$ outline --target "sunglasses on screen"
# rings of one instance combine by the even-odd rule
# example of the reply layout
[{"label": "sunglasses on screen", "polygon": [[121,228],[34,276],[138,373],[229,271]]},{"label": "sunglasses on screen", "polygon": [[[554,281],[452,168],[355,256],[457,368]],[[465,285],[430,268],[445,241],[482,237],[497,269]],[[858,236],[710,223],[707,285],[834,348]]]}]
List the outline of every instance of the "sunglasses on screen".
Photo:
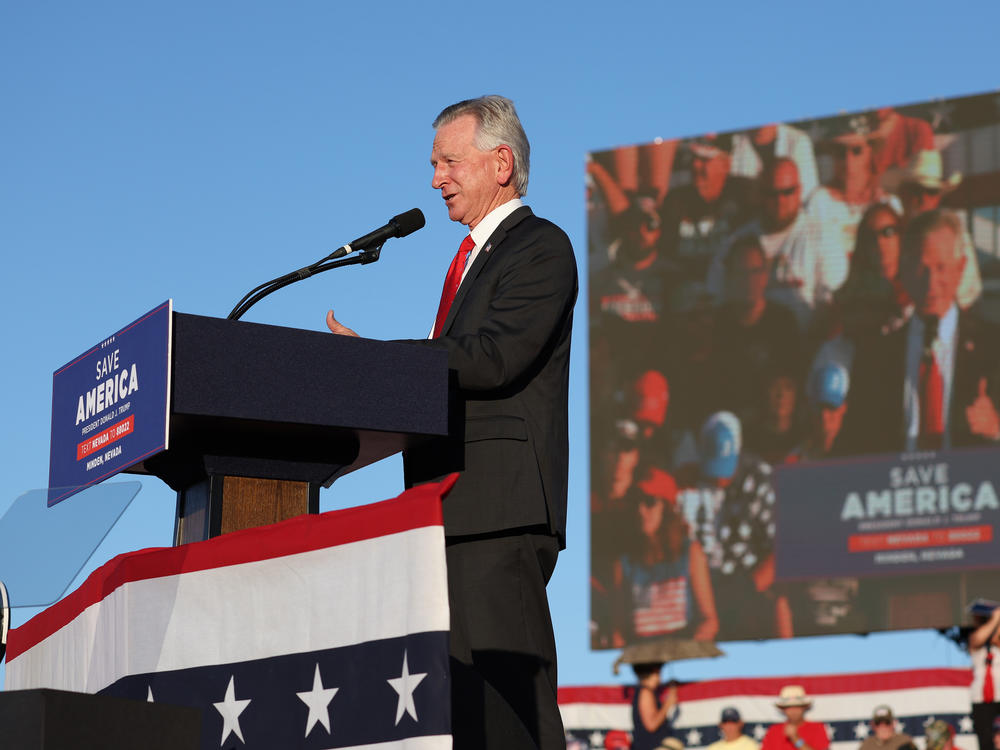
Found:
[{"label": "sunglasses on screen", "polygon": [[766,189],[765,194],[769,197],[791,197],[799,190],[799,186],[797,185],[785,188],[777,189]]},{"label": "sunglasses on screen", "polygon": [[835,151],[835,155],[841,158],[843,158],[850,154],[854,156],[859,156],[865,152],[866,148],[867,147],[859,145],[851,146],[839,145]]},{"label": "sunglasses on screen", "polygon": [[879,238],[890,238],[896,236],[899,232],[898,227],[894,225],[890,225],[874,230],[874,232]]}]

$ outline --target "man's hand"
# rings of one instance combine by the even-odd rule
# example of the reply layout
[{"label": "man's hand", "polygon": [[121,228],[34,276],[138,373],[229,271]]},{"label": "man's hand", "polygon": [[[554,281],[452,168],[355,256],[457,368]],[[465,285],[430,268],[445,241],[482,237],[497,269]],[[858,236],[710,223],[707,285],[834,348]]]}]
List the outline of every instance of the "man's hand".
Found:
[{"label": "man's hand", "polygon": [[987,392],[987,378],[981,377],[979,383],[978,396],[966,410],[966,414],[970,431],[974,434],[992,440],[1000,439],[1000,416]]},{"label": "man's hand", "polygon": [[799,734],[798,730],[798,726],[790,723],[789,721],[784,724],[784,732],[787,738],[793,742],[797,739]]},{"label": "man's hand", "polygon": [[333,310],[329,310],[326,317],[326,323],[331,332],[336,334],[356,337],[360,336],[355,331],[343,325],[335,319]]}]

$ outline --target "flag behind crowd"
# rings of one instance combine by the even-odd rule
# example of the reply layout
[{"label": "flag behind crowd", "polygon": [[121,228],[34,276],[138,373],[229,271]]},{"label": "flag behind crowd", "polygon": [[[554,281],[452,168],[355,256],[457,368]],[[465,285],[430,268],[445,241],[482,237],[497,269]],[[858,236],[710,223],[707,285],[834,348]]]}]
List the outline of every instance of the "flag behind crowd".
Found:
[{"label": "flag behind crowd", "polygon": [[[831,750],[855,750],[869,732],[872,712],[877,705],[886,704],[893,708],[898,731],[910,734],[921,749],[925,722],[941,718],[956,728],[956,746],[970,749],[978,746],[969,715],[971,671],[962,667],[833,675],[719,679],[685,684],[679,689],[680,711],[674,724],[676,735],[689,750],[706,747],[720,738],[718,726],[722,709],[731,705],[738,709],[745,723],[744,732],[760,741],[770,725],[784,720],[774,703],[783,685],[790,684],[802,685],[814,702],[806,720],[823,723],[831,742]],[[631,732],[634,688],[622,686],[561,687],[559,701],[567,732],[578,749],[605,747],[605,739],[610,732]]]}]

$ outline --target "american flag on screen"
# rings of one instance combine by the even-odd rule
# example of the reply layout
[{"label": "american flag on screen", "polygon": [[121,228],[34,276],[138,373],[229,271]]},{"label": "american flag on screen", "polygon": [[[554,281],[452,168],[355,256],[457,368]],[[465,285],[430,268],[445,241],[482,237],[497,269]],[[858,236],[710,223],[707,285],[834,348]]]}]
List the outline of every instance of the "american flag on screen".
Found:
[{"label": "american flag on screen", "polygon": [[673,632],[681,629],[687,625],[687,580],[683,576],[664,581],[651,583],[644,587],[634,586],[634,598],[635,602],[633,616],[635,631],[638,636],[650,636]]},{"label": "american flag on screen", "polygon": [[451,483],[418,487],[392,500],[363,507],[298,518],[181,547],[146,550],[119,556],[93,573],[78,590],[10,633],[6,678],[8,690],[47,687],[199,707],[203,709],[202,748],[389,748],[432,750],[451,748],[447,640],[449,621],[441,500]]},{"label": "american flag on screen", "polygon": [[[745,722],[744,732],[760,741],[769,726],[784,719],[774,704],[781,687],[790,684],[802,685],[815,703],[805,718],[824,724],[833,750],[855,750],[870,731],[870,720],[875,706],[886,703],[894,710],[898,731],[911,734],[919,748],[923,748],[924,724],[933,719],[944,719],[957,730],[956,747],[968,749],[978,747],[969,714],[971,671],[959,667],[836,675],[710,680],[682,685],[679,690],[680,710],[674,723],[675,733],[688,750],[705,747],[720,738],[718,725],[723,707],[736,706]],[[567,732],[572,738],[569,746],[577,750],[605,747],[605,739],[610,731],[631,733],[633,688],[622,686],[592,686],[559,688],[559,704]]]}]

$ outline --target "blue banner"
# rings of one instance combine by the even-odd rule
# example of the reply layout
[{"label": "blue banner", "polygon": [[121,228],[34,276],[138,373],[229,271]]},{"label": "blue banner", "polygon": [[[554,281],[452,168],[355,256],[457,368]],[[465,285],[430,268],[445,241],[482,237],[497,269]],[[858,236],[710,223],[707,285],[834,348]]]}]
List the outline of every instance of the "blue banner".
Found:
[{"label": "blue banner", "polygon": [[54,373],[53,386],[48,502],[50,506],[167,448],[170,376],[172,301],[168,300],[122,329],[111,335]]},{"label": "blue banner", "polygon": [[777,517],[776,552],[776,578],[785,580],[846,576],[861,577],[916,573],[922,574],[995,567],[1000,559],[1000,503],[997,486],[1000,447],[923,453],[775,467]]}]

